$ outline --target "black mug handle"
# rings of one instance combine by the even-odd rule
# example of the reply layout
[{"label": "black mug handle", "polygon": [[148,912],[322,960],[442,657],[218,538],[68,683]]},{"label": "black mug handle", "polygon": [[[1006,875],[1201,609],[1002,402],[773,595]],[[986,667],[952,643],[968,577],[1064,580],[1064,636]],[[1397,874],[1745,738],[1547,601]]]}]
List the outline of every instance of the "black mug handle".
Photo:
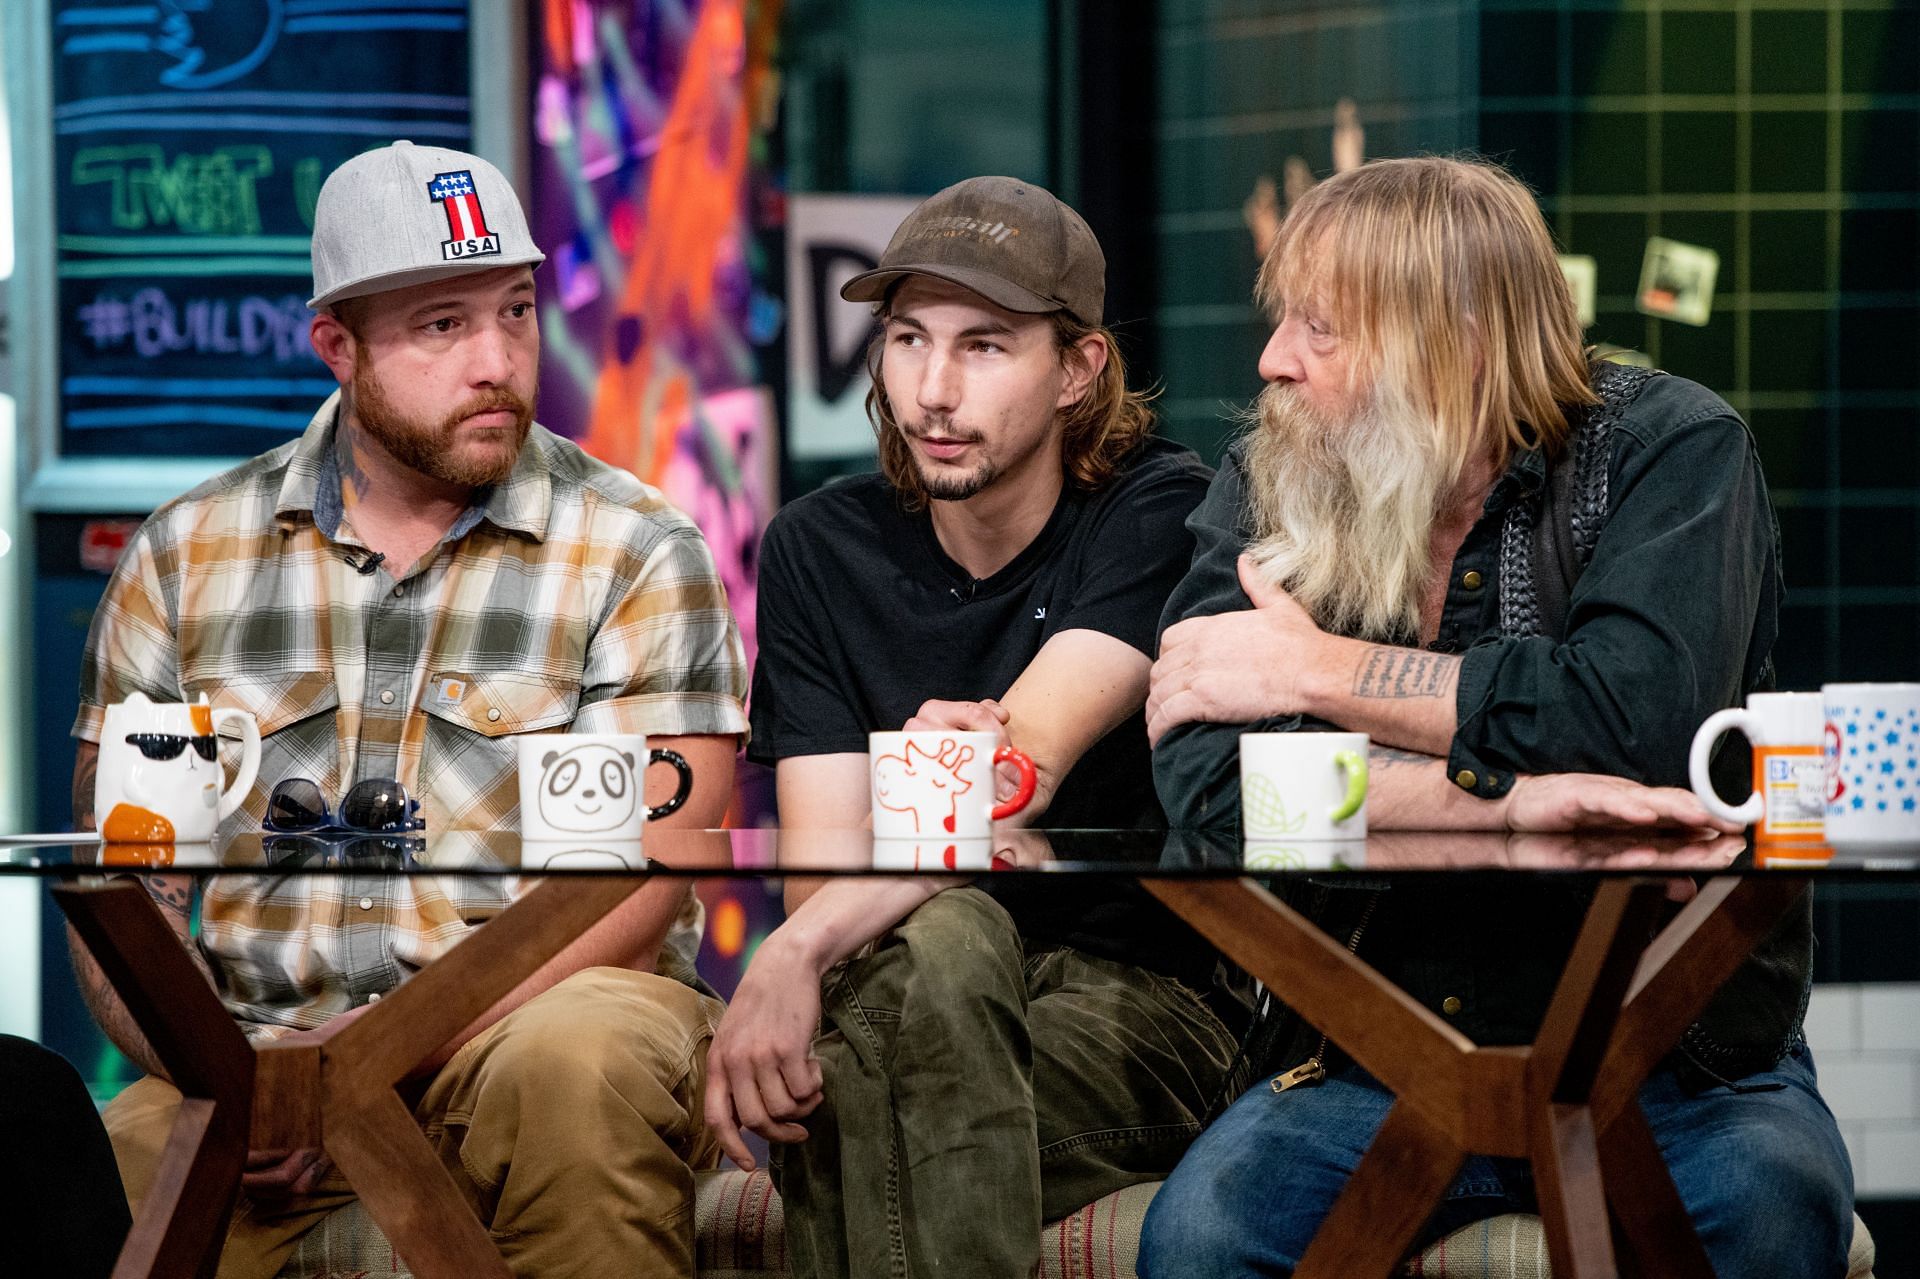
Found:
[{"label": "black mug handle", "polygon": [[690,766],[682,755],[670,749],[656,748],[650,751],[649,764],[663,762],[673,767],[679,775],[679,784],[675,794],[663,804],[647,809],[648,821],[659,820],[679,810],[690,796],[693,785],[693,774]]}]

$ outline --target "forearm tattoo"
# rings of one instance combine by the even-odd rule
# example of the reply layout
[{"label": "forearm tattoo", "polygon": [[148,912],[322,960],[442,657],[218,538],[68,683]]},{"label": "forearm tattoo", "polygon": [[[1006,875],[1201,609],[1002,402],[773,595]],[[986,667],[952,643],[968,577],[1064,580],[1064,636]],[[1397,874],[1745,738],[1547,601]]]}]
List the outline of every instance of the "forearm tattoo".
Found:
[{"label": "forearm tattoo", "polygon": [[1438,757],[1421,752],[1373,744],[1369,749],[1369,763],[1376,768],[1383,768],[1407,765],[1412,766],[1428,765],[1440,762]]},{"label": "forearm tattoo", "polygon": [[1353,695],[1360,698],[1399,700],[1447,697],[1455,687],[1460,657],[1407,649],[1377,646],[1367,649],[1353,687]]},{"label": "forearm tattoo", "polygon": [[97,748],[91,751],[83,750],[76,763],[71,796],[73,822],[76,828],[83,830],[94,829],[96,817],[93,811],[98,763]]}]

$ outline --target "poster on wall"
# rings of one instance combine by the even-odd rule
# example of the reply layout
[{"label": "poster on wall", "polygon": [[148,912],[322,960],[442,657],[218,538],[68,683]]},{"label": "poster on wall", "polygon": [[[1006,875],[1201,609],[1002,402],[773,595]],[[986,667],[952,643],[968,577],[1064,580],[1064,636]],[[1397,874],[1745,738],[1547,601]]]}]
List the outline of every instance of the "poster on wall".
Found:
[{"label": "poster on wall", "polygon": [[110,5],[63,0],[51,10],[60,363],[59,453],[69,456],[243,456],[260,452],[299,432],[334,385],[307,339],[312,211],[320,185],[332,169],[358,152],[399,139],[465,149],[470,137],[467,16],[462,6],[431,4],[376,6],[339,0],[229,0],[220,4]]},{"label": "poster on wall", "polygon": [[788,451],[796,459],[837,458],[871,455],[875,441],[864,406],[868,388],[867,351],[874,329],[870,304],[844,301],[838,292],[849,277],[874,267],[899,224],[921,201],[922,197],[831,194],[796,194],[789,198],[787,292],[791,317],[788,348]]},{"label": "poster on wall", "polygon": [[756,210],[773,203],[759,141],[773,120],[772,54],[781,6],[773,0],[709,0],[697,6],[633,0],[588,0],[533,7],[534,84],[533,229],[549,260],[538,275],[543,353],[540,420],[602,460],[631,471],[695,520],[711,547],[751,655],[758,539],[776,503],[777,423],[761,371],[761,350],[777,336],[780,308],[761,284],[765,265],[756,259]]}]

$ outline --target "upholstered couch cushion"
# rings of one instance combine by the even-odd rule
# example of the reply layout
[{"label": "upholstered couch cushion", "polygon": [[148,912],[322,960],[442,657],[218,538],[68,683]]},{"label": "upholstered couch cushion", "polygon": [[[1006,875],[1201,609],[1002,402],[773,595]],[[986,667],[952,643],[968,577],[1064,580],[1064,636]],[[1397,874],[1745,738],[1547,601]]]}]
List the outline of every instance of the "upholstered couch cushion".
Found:
[{"label": "upholstered couch cushion", "polygon": [[[789,1274],[781,1203],[766,1174],[724,1170],[698,1176],[695,1225],[700,1279],[784,1279]],[[1047,1227],[1043,1236],[1042,1279],[1134,1279],[1139,1230],[1158,1183],[1147,1183],[1112,1194]],[[1408,1265],[1406,1275],[1429,1279],[1550,1279],[1545,1241],[1537,1216],[1507,1215],[1476,1223],[1439,1240]],[[413,1279],[357,1201],[338,1211],[301,1241],[279,1279]],[[1873,1279],[1873,1243],[1864,1225],[1856,1218],[1847,1279]]]}]

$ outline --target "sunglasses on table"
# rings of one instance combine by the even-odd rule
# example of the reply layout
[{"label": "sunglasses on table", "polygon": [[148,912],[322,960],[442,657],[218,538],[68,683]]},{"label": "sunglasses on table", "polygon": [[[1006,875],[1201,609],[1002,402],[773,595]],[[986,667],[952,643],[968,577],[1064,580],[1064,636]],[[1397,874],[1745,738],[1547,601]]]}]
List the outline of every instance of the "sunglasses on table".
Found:
[{"label": "sunglasses on table", "polygon": [[301,834],[325,831],[341,831],[377,835],[422,829],[425,821],[417,815],[418,801],[410,797],[402,783],[391,779],[366,779],[354,785],[341,800],[337,812],[330,807],[318,783],[302,778],[291,778],[278,783],[271,793],[263,826],[267,831],[279,834]]}]

